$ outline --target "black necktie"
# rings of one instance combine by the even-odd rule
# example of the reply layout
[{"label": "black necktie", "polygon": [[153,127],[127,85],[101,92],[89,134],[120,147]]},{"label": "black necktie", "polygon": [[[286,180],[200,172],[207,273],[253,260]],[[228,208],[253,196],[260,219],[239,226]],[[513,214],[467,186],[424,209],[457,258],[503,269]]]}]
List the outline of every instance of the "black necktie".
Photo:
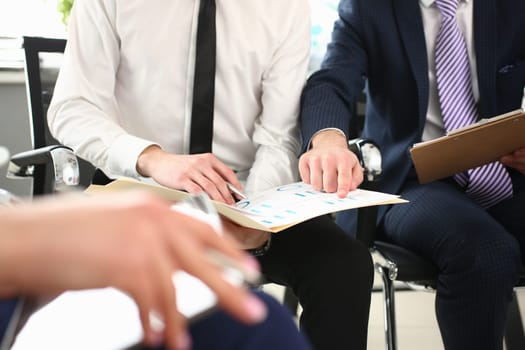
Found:
[{"label": "black necktie", "polygon": [[216,43],[216,30],[215,19],[216,9],[215,0],[201,0],[199,12],[196,45],[195,72],[194,79],[190,142],[190,154],[211,152],[212,148],[213,130],[214,96],[215,77]]}]

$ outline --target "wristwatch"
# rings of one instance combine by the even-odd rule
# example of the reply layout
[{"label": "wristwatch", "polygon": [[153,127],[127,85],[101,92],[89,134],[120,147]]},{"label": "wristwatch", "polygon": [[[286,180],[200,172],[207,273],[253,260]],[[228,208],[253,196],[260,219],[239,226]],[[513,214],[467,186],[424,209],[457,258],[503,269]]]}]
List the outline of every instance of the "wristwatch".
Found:
[{"label": "wristwatch", "polygon": [[262,245],[259,247],[251,249],[246,249],[245,252],[246,252],[253,256],[257,257],[262,256],[270,249],[271,243],[272,235],[270,234],[267,241]]},{"label": "wristwatch", "polygon": [[382,158],[380,150],[377,144],[371,140],[360,138],[349,140],[348,145],[349,149],[354,153],[355,153],[364,171],[364,175],[367,180],[371,182],[378,180],[382,172]]}]

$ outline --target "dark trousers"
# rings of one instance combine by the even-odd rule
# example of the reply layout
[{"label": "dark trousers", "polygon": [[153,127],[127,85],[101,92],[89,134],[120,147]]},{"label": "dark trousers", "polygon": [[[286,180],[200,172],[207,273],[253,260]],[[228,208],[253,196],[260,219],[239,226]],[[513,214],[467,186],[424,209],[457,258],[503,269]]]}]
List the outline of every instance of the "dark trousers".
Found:
[{"label": "dark trousers", "polygon": [[525,250],[525,176],[513,171],[514,197],[498,204],[486,211],[466,196],[460,188],[452,181],[439,181],[420,186],[414,177],[408,179],[399,194],[411,203],[392,206],[387,212],[380,228],[389,240],[406,247],[429,259],[438,266],[439,272],[436,295],[436,313],[445,348],[449,350],[482,349],[502,349],[505,318],[513,287],[520,273]]},{"label": "dark trousers", "polygon": [[[244,324],[221,311],[214,312],[191,324],[189,328],[192,338],[192,350],[312,350],[307,340],[299,331],[289,311],[273,298],[261,292],[257,292],[258,296],[267,307],[267,317],[263,322],[253,325]],[[1,311],[6,311],[0,314],[0,322],[7,324],[12,316],[12,310],[17,301],[8,301],[0,300]],[[154,350],[141,344],[137,344],[127,348],[129,350]],[[164,345],[153,349],[158,350],[165,350]],[[0,345],[3,339],[3,333],[0,333]],[[91,334],[89,329],[86,329],[86,334]],[[55,345],[64,344],[57,341]],[[54,344],[50,340],[47,345]],[[106,347],[112,347],[110,342]]]},{"label": "dark trousers", "polygon": [[192,325],[190,329],[193,341],[192,350],[265,350],[307,350],[311,349],[305,337],[300,334],[294,322],[290,313],[284,307],[271,297],[262,293],[257,293],[266,305],[268,310],[268,316],[266,320],[259,324],[248,326],[232,318],[223,312],[218,312],[211,315]]},{"label": "dark trousers", "polygon": [[301,327],[315,348],[331,350],[344,349],[366,349],[371,288],[373,281],[373,268],[371,258],[367,248],[344,233],[329,216],[323,216],[298,225],[274,235],[271,248],[260,260],[263,272],[269,281],[291,287],[298,298],[303,310],[300,320]]}]

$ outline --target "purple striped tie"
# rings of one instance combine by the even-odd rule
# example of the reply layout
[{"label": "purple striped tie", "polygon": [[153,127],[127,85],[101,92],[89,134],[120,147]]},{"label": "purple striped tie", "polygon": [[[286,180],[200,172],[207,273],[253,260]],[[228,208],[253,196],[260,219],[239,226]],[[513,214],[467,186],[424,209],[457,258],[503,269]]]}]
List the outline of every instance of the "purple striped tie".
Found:
[{"label": "purple striped tie", "polygon": [[[436,4],[441,13],[441,24],[436,41],[435,58],[437,87],[445,129],[448,131],[469,125],[477,121],[477,106],[472,90],[469,59],[464,37],[456,21],[456,13],[459,0],[436,0]],[[469,170],[465,173],[456,174],[454,178],[461,186],[466,187],[466,194],[480,204],[483,208],[487,208],[506,198],[511,197],[513,193],[511,179],[505,167],[498,161]]]}]

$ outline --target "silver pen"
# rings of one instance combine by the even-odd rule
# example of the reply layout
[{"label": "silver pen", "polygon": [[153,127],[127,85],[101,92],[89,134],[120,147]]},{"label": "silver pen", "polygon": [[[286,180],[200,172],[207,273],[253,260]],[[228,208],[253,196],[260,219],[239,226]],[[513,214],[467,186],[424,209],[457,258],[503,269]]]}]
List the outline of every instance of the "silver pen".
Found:
[{"label": "silver pen", "polygon": [[247,199],[247,196],[241,191],[232,184],[228,182],[226,182],[228,188],[232,193],[236,195],[241,199]]}]

